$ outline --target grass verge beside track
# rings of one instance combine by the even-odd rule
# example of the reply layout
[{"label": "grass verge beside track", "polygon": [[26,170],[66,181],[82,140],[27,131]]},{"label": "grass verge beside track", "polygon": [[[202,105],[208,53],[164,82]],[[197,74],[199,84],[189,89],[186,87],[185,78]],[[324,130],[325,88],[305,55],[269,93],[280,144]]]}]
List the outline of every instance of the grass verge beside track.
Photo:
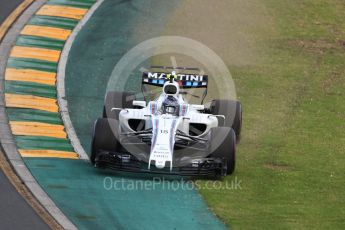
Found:
[{"label": "grass verge beside track", "polygon": [[343,229],[345,221],[345,186],[344,182],[345,148],[345,93],[345,6],[343,1],[324,1],[320,0],[288,1],[262,0],[272,18],[274,27],[271,32],[262,35],[262,41],[258,41],[257,46],[261,47],[262,65],[229,66],[235,79],[239,97],[244,106],[244,123],[242,140],[239,148],[236,174],[225,179],[223,183],[236,179],[241,181],[241,189],[219,190],[211,190],[201,189],[200,192],[219,217],[236,229]]}]

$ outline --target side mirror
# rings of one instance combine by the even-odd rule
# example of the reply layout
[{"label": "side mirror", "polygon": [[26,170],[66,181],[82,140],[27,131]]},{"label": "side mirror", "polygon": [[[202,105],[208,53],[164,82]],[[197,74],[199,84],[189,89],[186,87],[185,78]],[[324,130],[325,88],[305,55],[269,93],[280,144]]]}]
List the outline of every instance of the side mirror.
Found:
[{"label": "side mirror", "polygon": [[216,117],[218,120],[219,123],[219,119],[217,118],[221,118],[223,121],[222,127],[223,126],[225,126],[225,121],[226,117],[223,115],[209,115],[208,118],[211,117]]},{"label": "side mirror", "polygon": [[143,108],[147,107],[146,106],[146,101],[138,101],[134,100],[133,102],[133,106],[137,106]]}]

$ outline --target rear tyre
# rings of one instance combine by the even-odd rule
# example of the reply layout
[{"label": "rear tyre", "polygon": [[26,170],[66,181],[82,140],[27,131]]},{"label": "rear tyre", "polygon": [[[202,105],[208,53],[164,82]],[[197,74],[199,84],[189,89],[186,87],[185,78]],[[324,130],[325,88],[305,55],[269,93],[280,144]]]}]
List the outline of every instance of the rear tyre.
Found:
[{"label": "rear tyre", "polygon": [[119,125],[118,120],[112,119],[100,118],[95,121],[92,135],[91,152],[90,160],[93,165],[95,165],[95,160],[100,151],[100,150],[107,151],[116,151],[120,148],[119,135]]},{"label": "rear tyre", "polygon": [[233,173],[235,169],[236,157],[236,135],[233,129],[228,127],[216,127],[211,129],[211,135],[210,137],[211,143],[210,147],[211,157],[224,159],[226,163],[225,171],[227,176]]},{"label": "rear tyre", "polygon": [[133,102],[135,99],[135,93],[131,92],[121,92],[111,91],[106,94],[104,103],[103,112],[103,118],[106,118],[119,119],[119,116],[120,110],[117,110],[111,111],[112,108],[133,108]]},{"label": "rear tyre", "polygon": [[220,126],[228,127],[232,127],[236,134],[237,142],[239,142],[241,134],[242,122],[242,106],[240,102],[239,101],[229,100],[213,100],[211,104],[211,113],[215,115],[223,115],[225,116],[225,120],[224,122],[222,118],[219,118],[219,122]]}]

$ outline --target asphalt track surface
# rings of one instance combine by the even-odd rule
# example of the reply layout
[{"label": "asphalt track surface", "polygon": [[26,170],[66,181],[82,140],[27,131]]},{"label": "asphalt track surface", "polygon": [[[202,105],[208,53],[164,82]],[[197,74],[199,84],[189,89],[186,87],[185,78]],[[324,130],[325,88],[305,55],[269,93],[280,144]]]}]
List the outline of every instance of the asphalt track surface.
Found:
[{"label": "asphalt track surface", "polygon": [[[0,229],[25,229],[29,230],[34,229],[50,229],[45,223],[31,207],[25,200],[16,190],[4,174],[0,169]],[[10,14],[23,0],[0,0],[0,25]]]},{"label": "asphalt track surface", "polygon": [[29,230],[34,229],[50,229],[17,191],[11,184],[6,177],[3,172],[0,172],[0,189],[1,193],[0,198],[0,220],[1,224],[0,229],[25,229]]},{"label": "asphalt track surface", "polygon": [[10,14],[22,1],[23,0],[0,0],[0,25]]}]

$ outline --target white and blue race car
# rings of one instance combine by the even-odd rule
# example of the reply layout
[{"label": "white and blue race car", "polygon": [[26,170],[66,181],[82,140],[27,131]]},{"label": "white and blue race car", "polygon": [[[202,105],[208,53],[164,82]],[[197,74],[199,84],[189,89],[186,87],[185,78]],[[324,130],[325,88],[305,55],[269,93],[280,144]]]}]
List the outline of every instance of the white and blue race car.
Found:
[{"label": "white and blue race car", "polygon": [[[143,94],[147,95],[146,85],[162,88],[160,95],[153,100],[147,100],[147,96],[140,100],[136,100],[136,94],[131,92],[119,92],[111,91],[106,94],[103,112],[103,117],[95,121],[92,138],[91,157],[92,164],[100,168],[110,168],[115,170],[126,171],[176,174],[186,176],[196,176],[221,177],[233,173],[235,168],[236,152],[236,145],[240,137],[242,122],[242,108],[240,102],[233,100],[214,100],[207,104],[202,104],[207,93],[208,81],[208,75],[178,74],[174,70],[170,73],[164,72],[143,72],[142,83]],[[187,90],[196,89],[204,89],[201,104],[189,104],[185,97],[192,94]]]}]

